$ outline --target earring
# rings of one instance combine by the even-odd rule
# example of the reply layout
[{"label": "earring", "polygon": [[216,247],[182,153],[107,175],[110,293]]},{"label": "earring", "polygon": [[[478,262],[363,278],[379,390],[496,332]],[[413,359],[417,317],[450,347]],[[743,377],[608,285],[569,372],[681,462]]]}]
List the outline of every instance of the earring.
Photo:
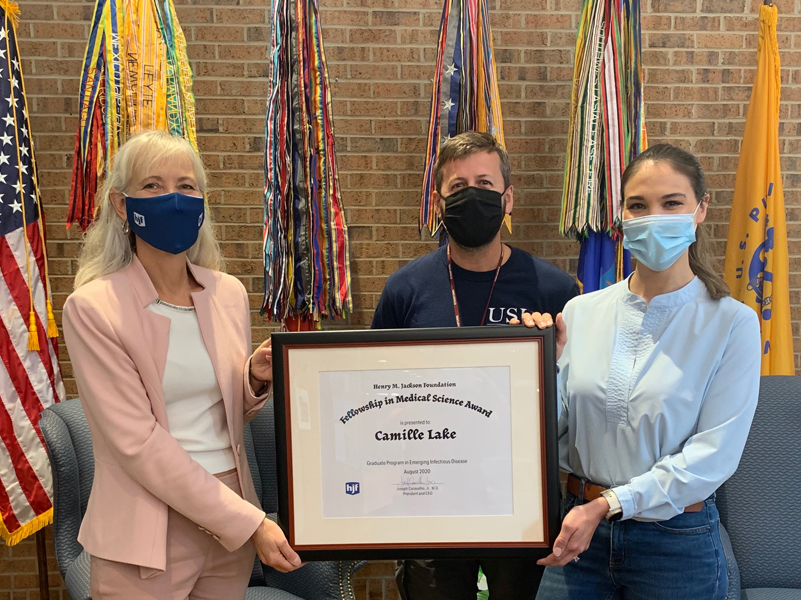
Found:
[{"label": "earring", "polygon": [[503,222],[506,226],[510,234],[512,233],[512,226],[511,213],[506,213],[508,214],[505,214]]},{"label": "earring", "polygon": [[130,232],[130,228],[129,221],[125,220],[122,225],[122,230],[125,235],[128,235]]}]

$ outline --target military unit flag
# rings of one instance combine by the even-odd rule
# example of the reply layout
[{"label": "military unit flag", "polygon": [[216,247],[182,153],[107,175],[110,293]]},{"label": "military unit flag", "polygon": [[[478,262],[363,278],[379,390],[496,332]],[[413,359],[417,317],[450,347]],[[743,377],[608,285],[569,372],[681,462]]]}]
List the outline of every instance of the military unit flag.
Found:
[{"label": "military unit flag", "polygon": [[585,0],[579,24],[576,46],[574,75],[563,193],[560,232],[564,235],[581,241],[578,278],[584,293],[604,288],[627,276],[632,271],[628,252],[623,250],[620,229],[622,214],[621,176],[629,161],[645,149],[645,132],[643,117],[640,9],[640,0]]},{"label": "military unit flag", "polygon": [[76,222],[84,231],[95,217],[94,201],[99,181],[109,172],[111,161],[118,148],[132,135],[147,130],[163,130],[188,139],[196,148],[195,100],[192,91],[193,79],[186,51],[186,40],[177,18],[172,0],[96,0],[86,52],[80,90],[80,119],[75,145],[75,153],[67,227]]},{"label": "military unit flag", "polygon": [[265,142],[264,228],[263,232],[264,290],[262,313],[294,330],[318,328],[322,318],[345,318],[352,310],[348,235],[336,158],[330,88],[317,0],[272,0],[271,38]]},{"label": "military unit flag", "polygon": [[441,225],[432,196],[434,190],[434,172],[442,143],[462,132],[471,131],[490,132],[501,144],[505,145],[500,99],[490,21],[488,0],[445,0],[440,28],[437,59],[430,114],[425,167],[419,223],[420,230],[427,229],[432,236],[437,235]]}]

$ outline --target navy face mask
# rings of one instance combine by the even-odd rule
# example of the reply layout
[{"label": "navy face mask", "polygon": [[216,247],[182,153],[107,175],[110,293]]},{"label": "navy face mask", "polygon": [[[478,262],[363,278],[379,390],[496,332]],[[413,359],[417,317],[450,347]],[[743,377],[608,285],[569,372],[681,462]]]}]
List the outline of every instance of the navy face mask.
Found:
[{"label": "navy face mask", "polygon": [[129,226],[133,233],[151,246],[168,253],[179,254],[188,250],[196,241],[205,216],[204,198],[176,193],[171,193],[160,196],[140,198],[126,197],[126,208]]}]

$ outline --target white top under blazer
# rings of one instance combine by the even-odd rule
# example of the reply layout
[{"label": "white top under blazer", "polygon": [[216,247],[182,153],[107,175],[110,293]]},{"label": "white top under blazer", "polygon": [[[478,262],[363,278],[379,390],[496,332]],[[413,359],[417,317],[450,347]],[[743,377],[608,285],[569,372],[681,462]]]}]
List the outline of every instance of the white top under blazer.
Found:
[{"label": "white top under blazer", "polygon": [[197,316],[193,307],[181,307],[158,300],[146,306],[147,310],[171,319],[168,351],[163,382],[170,433],[197,463],[213,474],[229,471],[236,466],[227,425],[222,395],[208,351],[202,338]]}]

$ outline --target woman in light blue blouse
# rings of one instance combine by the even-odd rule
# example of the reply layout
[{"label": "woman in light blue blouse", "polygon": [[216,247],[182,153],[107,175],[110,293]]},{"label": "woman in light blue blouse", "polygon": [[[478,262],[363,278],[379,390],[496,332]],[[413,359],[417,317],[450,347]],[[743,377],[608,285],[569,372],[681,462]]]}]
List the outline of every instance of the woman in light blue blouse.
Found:
[{"label": "woman in light blue blouse", "polygon": [[[623,243],[639,263],[630,278],[606,289],[571,300],[556,321],[559,353],[561,406],[559,432],[560,466],[569,473],[566,515],[552,554],[539,562],[547,567],[536,599],[713,600],[726,598],[728,581],[714,492],[736,470],[757,404],[760,369],[760,329],[755,312],[729,297],[728,288],[715,270],[702,226],[709,200],[700,164],[694,156],[671,145],[653,146],[632,161],[621,178],[624,200]],[[527,326],[550,326],[551,316],[535,314],[523,316]]]}]

